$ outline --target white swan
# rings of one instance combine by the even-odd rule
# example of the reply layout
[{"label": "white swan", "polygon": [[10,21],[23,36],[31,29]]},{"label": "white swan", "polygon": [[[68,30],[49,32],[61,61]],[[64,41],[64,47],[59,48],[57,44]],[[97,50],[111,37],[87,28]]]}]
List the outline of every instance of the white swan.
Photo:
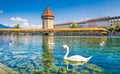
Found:
[{"label": "white swan", "polygon": [[91,56],[87,58],[85,58],[79,55],[75,55],[70,57],[68,57],[69,51],[69,47],[67,45],[63,45],[62,48],[62,49],[66,49],[67,51],[64,57],[65,60],[77,62],[86,63],[93,57]]},{"label": "white swan", "polygon": [[100,46],[104,46],[105,44],[104,40],[103,42],[100,43]]}]

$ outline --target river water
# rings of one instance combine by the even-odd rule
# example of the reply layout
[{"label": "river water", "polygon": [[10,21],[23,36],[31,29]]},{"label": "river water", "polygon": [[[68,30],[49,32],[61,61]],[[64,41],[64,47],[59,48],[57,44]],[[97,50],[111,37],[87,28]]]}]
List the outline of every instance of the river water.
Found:
[{"label": "river water", "polygon": [[[50,36],[30,35],[9,35],[11,36],[5,35],[1,35],[0,38],[0,63],[2,63],[11,68],[12,68],[17,71],[21,74],[73,74],[114,74],[119,74],[120,72],[120,37],[118,36]],[[82,64],[76,63],[72,63],[68,61],[65,61],[63,58],[66,52],[66,50],[62,50],[61,48],[64,44],[68,45],[70,50],[68,57],[71,56],[76,55],[80,55],[87,58],[87,57],[92,56],[93,56],[89,61],[88,63]]]}]

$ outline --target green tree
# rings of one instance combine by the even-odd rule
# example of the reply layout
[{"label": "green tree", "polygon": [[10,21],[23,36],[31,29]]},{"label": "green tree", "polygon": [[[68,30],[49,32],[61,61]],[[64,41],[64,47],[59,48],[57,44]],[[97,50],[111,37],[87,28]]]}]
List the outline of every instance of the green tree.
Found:
[{"label": "green tree", "polygon": [[120,32],[120,27],[116,27],[118,28],[115,28],[115,31]]},{"label": "green tree", "polygon": [[114,29],[115,28],[111,27],[110,26],[109,31],[114,31]]},{"label": "green tree", "polygon": [[18,24],[13,27],[17,29],[20,28],[20,25]]},{"label": "green tree", "polygon": [[117,27],[111,27],[110,26],[109,31],[113,32],[112,31],[120,32],[120,26],[115,26]]},{"label": "green tree", "polygon": [[75,23],[73,23],[71,27],[72,28],[77,28],[77,24]]}]

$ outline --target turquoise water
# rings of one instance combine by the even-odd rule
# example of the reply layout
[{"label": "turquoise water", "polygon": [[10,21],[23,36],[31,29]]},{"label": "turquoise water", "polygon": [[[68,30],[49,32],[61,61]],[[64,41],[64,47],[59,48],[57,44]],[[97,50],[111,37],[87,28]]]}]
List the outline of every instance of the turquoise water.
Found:
[{"label": "turquoise water", "polygon": [[[51,36],[27,35],[13,35],[9,36],[5,35],[7,36],[0,36],[0,62],[16,70],[21,74],[114,74],[119,74],[120,66],[120,37],[118,36],[110,36],[106,37],[92,36]],[[86,57],[93,56],[88,63],[81,65],[78,63],[73,63],[63,60],[63,58],[66,52],[66,50],[62,50],[61,48],[63,44],[67,44],[69,46],[70,50],[69,56],[76,55],[80,55]]]}]

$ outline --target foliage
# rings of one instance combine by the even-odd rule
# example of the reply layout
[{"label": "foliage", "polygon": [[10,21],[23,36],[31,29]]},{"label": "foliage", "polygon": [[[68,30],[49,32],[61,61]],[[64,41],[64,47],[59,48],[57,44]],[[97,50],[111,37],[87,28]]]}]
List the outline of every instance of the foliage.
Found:
[{"label": "foliage", "polygon": [[120,26],[116,26],[115,29],[115,31],[120,32]]},{"label": "foliage", "polygon": [[114,29],[115,28],[111,27],[110,26],[109,31],[114,31]]},{"label": "foliage", "polygon": [[14,26],[15,29],[19,29],[20,27],[20,25],[18,24]]},{"label": "foliage", "polygon": [[109,31],[113,31],[120,32],[120,26],[116,26],[115,28],[111,27],[110,29],[109,27]]},{"label": "foliage", "polygon": [[77,24],[75,23],[73,24],[72,24],[71,28],[77,28]]}]

